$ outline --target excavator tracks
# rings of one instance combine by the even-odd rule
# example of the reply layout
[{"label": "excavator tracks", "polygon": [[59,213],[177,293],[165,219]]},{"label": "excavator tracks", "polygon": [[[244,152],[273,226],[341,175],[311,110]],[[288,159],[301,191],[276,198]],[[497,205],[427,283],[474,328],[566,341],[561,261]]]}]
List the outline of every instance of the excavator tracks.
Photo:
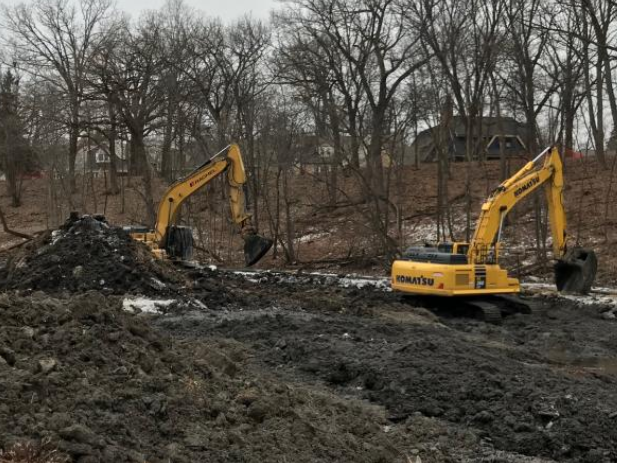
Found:
[{"label": "excavator tracks", "polygon": [[501,307],[497,304],[483,300],[469,300],[464,303],[475,309],[481,314],[483,320],[488,323],[495,324],[501,324],[503,320]]},{"label": "excavator tracks", "polygon": [[423,307],[433,311],[438,315],[445,318],[460,317],[467,317],[480,319],[492,324],[501,324],[504,317],[517,313],[530,314],[543,313],[544,305],[541,301],[522,296],[506,295],[492,295],[480,297],[460,298],[451,298],[424,296],[406,296],[402,299],[408,304]]}]

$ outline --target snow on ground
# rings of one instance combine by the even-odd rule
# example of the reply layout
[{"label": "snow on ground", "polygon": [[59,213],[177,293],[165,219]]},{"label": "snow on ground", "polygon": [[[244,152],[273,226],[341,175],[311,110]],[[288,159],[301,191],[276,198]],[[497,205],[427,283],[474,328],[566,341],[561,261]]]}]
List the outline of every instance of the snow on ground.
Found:
[{"label": "snow on ground", "polygon": [[[249,281],[256,283],[266,279],[275,279],[280,282],[292,284],[299,283],[320,284],[326,286],[339,286],[345,288],[373,288],[379,291],[391,291],[390,277],[373,277],[351,274],[344,275],[318,272],[300,273],[265,271],[231,271],[237,275],[241,275]],[[581,306],[599,305],[604,306],[617,317],[617,289],[598,287],[593,289],[592,294],[582,295],[563,293],[559,293],[559,297],[574,301]],[[521,283],[522,290],[534,293],[557,294],[555,284],[547,282],[533,282],[529,281]]]},{"label": "snow on ground", "polygon": [[318,284],[326,286],[338,286],[346,288],[359,288],[372,287],[378,290],[385,291],[390,291],[390,277],[370,277],[353,274],[345,274],[347,275],[315,272],[298,273],[270,271],[254,271],[232,270],[231,273],[242,276],[248,281],[255,283],[259,283],[263,279],[275,279],[282,283],[287,283],[291,284],[300,283]]},{"label": "snow on ground", "polygon": [[310,233],[306,235],[299,237],[295,239],[296,243],[307,243],[315,241],[323,238],[331,236],[330,232],[321,232],[319,233]]},{"label": "snow on ground", "polygon": [[138,312],[160,314],[163,309],[177,301],[170,299],[153,299],[142,297],[128,297],[123,300],[123,310],[134,313]]},{"label": "snow on ground", "polygon": [[[565,293],[559,293],[559,297],[576,302],[580,307],[593,305],[598,306],[605,306],[608,312],[612,313],[617,312],[617,289],[613,288],[599,287],[594,287],[590,294],[584,295]],[[526,290],[535,293],[548,293],[555,294],[556,290],[555,285],[547,282],[526,282],[521,285]],[[613,318],[611,315],[607,317]]]}]

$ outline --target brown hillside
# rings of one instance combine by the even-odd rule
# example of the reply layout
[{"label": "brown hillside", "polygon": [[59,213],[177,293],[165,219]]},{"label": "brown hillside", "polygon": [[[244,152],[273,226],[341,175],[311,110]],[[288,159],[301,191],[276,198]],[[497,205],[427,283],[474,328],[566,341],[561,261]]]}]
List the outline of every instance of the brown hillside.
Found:
[{"label": "brown hillside", "polygon": [[[361,190],[352,176],[341,178],[341,193],[335,206],[328,204],[325,183],[320,175],[299,173],[290,178],[289,198],[279,191],[281,232],[280,240],[284,240],[284,204],[288,200],[294,225],[297,264],[303,267],[345,269],[370,273],[384,273],[381,256],[375,251],[367,218],[368,205],[359,200]],[[11,229],[31,234],[58,226],[71,210],[92,214],[101,212],[115,225],[129,225],[145,223],[145,210],[141,192],[141,179],[123,178],[123,193],[114,196],[105,195],[104,179],[87,177],[80,180],[78,192],[68,197],[57,184],[54,192],[47,178],[25,180],[23,187],[23,207],[10,208],[9,197],[0,196],[0,204]],[[614,264],[615,220],[617,186],[613,185],[614,169],[600,169],[594,159],[570,160],[566,163],[566,201],[570,234],[578,238],[581,244],[596,248],[600,261],[599,282],[613,285],[617,280],[617,269]],[[437,198],[436,164],[424,164],[417,170],[409,166],[391,172],[391,198],[403,218],[399,236],[394,212],[391,220],[390,235],[399,241],[401,248],[424,239],[436,239],[435,215]],[[216,181],[211,186],[191,200],[183,212],[183,221],[194,227],[202,261],[227,267],[241,266],[241,241],[228,217],[228,207],[222,191],[222,182]],[[515,211],[505,234],[507,254],[510,266],[532,269],[536,253],[532,200],[527,200]],[[452,210],[454,239],[465,239],[464,188],[466,163],[452,164],[448,188]],[[498,183],[499,167],[497,161],[472,165],[473,214],[475,218],[483,200]],[[261,231],[268,236],[275,236],[277,192],[272,174],[267,198],[260,197],[258,219]],[[282,267],[287,265],[280,247],[259,265],[267,267]],[[0,231],[1,250],[17,245],[22,240]],[[160,194],[164,188],[163,181],[156,179],[156,189]],[[0,191],[6,191],[0,182]],[[513,173],[517,166],[510,166]]]}]

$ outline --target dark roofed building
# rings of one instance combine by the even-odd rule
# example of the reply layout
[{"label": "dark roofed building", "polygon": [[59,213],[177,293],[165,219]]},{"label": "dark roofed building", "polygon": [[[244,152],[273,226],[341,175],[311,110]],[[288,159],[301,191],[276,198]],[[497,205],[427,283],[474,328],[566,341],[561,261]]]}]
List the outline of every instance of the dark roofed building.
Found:
[{"label": "dark roofed building", "polygon": [[[482,150],[480,155],[487,159],[498,159],[500,155],[500,139],[504,139],[504,148],[506,156],[512,157],[522,155],[527,151],[525,145],[526,127],[511,117],[502,117],[500,122],[497,117],[483,117],[478,119],[480,126],[473,128],[477,135],[473,138],[477,141],[478,136],[481,137],[480,144]],[[447,135],[447,147],[450,160],[465,160],[467,140],[466,131],[466,118],[457,116],[452,119]],[[433,162],[437,160],[436,140],[439,135],[439,125],[419,133],[411,148],[412,154],[417,151],[420,162]]]}]

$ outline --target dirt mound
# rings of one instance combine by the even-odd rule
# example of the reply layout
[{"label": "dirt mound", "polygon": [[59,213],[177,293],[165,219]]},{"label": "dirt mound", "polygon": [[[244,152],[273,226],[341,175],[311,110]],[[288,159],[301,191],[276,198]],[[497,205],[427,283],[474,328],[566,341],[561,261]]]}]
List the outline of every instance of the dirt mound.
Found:
[{"label": "dirt mound", "polygon": [[196,461],[223,462],[284,461],[307,462],[324,461],[383,462],[406,461],[383,429],[384,415],[359,402],[347,401],[314,390],[274,381],[242,366],[247,354],[241,346],[231,341],[172,342],[151,329],[146,319],[122,311],[119,299],[92,292],[68,299],[53,299],[38,291],[26,299],[10,292],[0,295],[0,391],[0,448],[5,450],[20,442],[35,446],[45,443],[58,449],[57,455],[79,462],[187,462]]},{"label": "dirt mound", "polygon": [[102,219],[85,216],[81,219],[68,220],[64,227],[33,243],[27,248],[13,255],[5,269],[0,272],[0,289],[42,290],[51,293],[66,291],[73,292],[81,292],[89,290],[99,290],[107,293],[122,294],[127,292],[158,293],[172,292],[179,286],[185,283],[184,277],[167,262],[155,260],[152,254],[146,246],[137,242],[121,229],[110,225]]}]

